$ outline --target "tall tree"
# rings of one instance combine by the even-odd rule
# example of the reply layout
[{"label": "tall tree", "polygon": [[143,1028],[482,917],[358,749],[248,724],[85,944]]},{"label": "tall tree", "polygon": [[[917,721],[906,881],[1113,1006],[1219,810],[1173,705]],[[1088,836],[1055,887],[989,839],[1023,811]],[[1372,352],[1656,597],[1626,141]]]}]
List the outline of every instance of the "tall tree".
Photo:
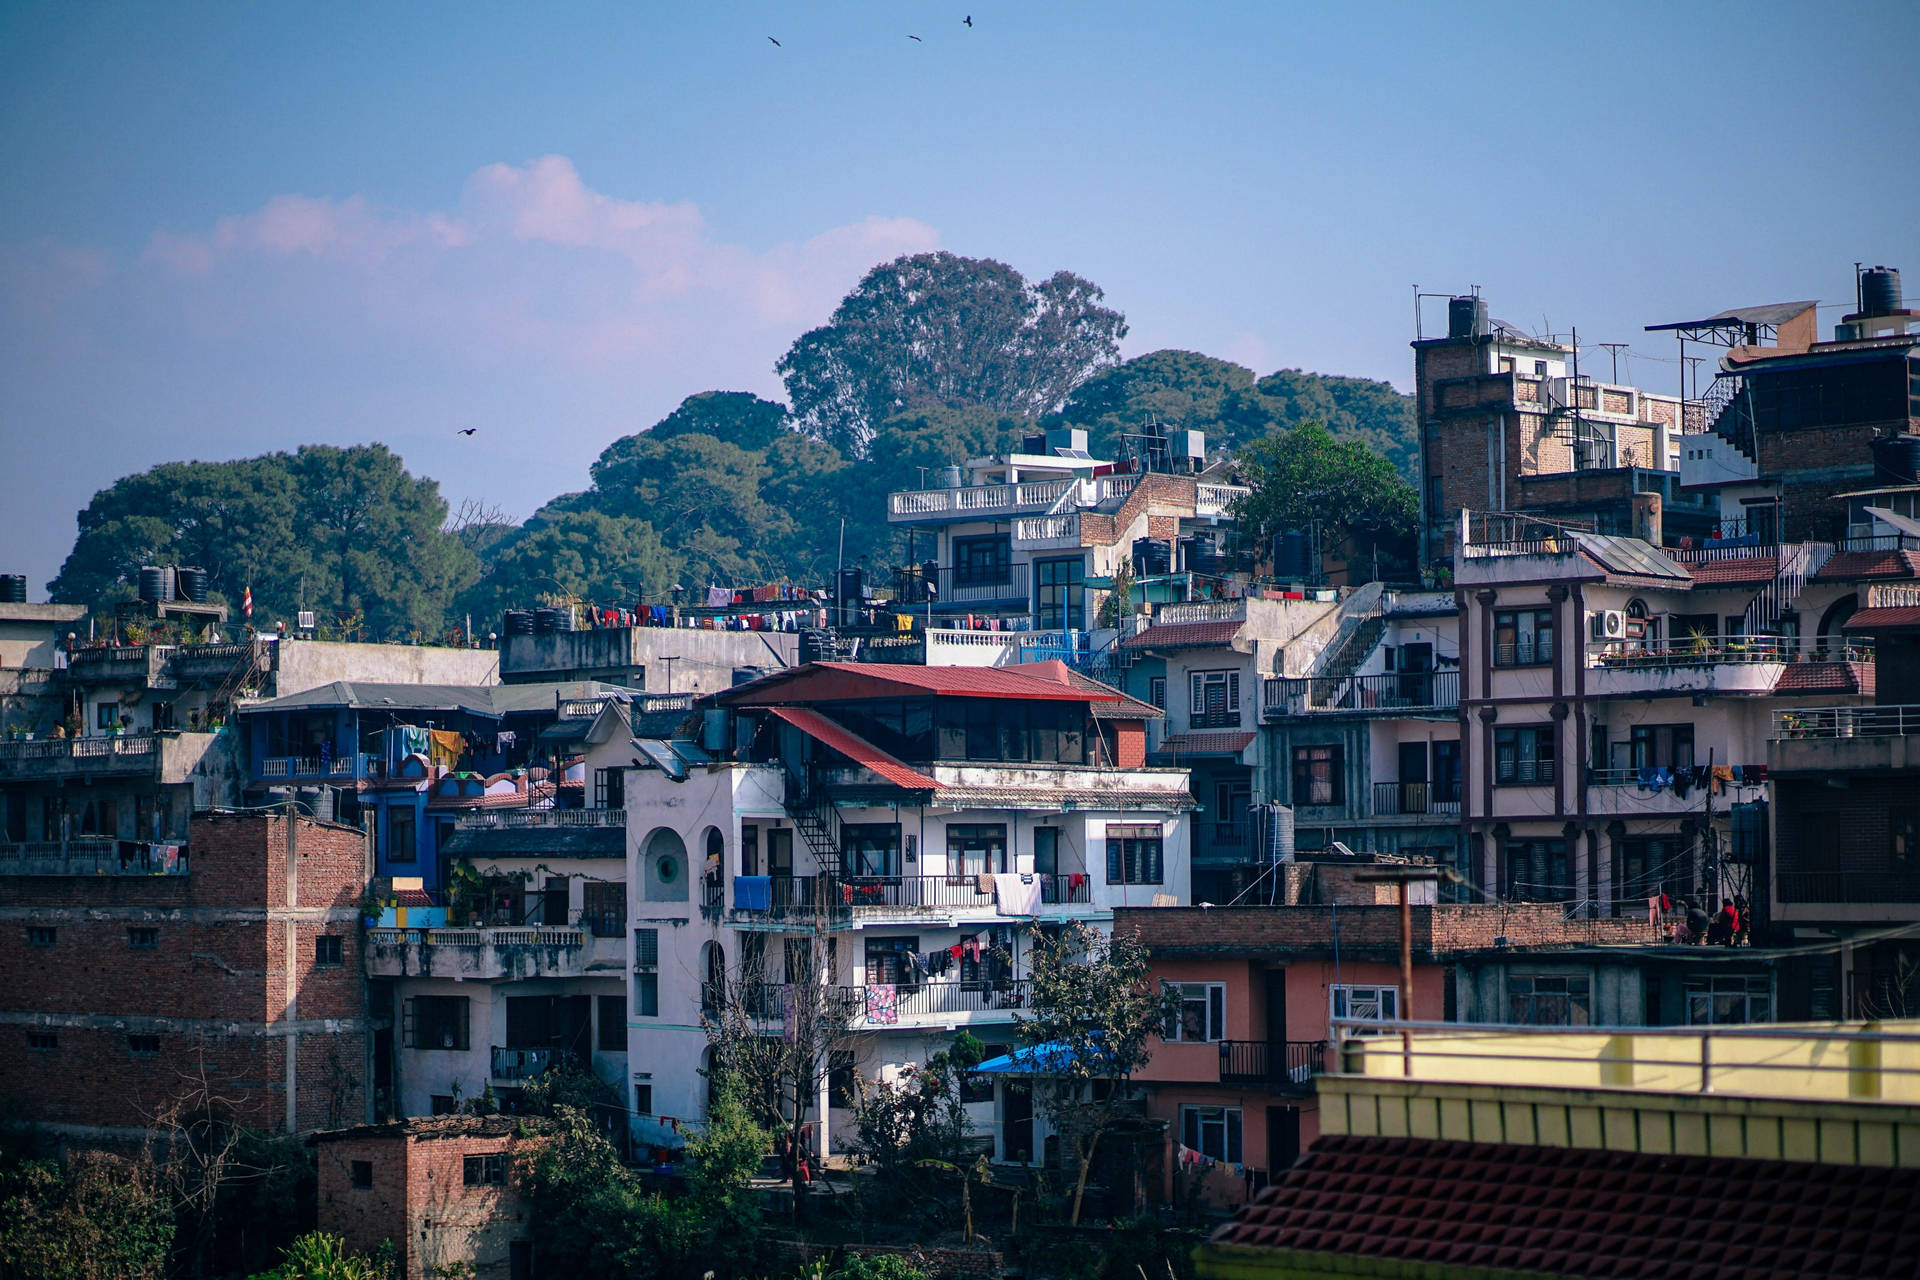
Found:
[{"label": "tall tree", "polygon": [[1066,424],[1087,429],[1094,449],[1108,455],[1117,451],[1121,435],[1138,432],[1150,421],[1174,428],[1206,430],[1210,445],[1229,443],[1218,438],[1228,403],[1250,391],[1256,381],[1251,369],[1191,351],[1163,350],[1130,359],[1093,377],[1073,392],[1057,417]]},{"label": "tall tree", "polygon": [[1033,284],[1010,266],[993,260],[963,258],[944,251],[904,257],[873,268],[841,302],[825,325],[801,336],[775,366],[785,382],[797,426],[850,455],[863,456],[878,424],[903,411],[935,407],[980,407],[1022,417],[1054,411],[1080,382],[1117,359],[1118,345],[1128,330],[1123,315],[1101,305],[1105,294],[1094,284],[1065,271]]},{"label": "tall tree", "polygon": [[1255,442],[1240,453],[1237,466],[1251,491],[1236,504],[1235,513],[1243,537],[1259,548],[1270,546],[1274,534],[1291,531],[1317,532],[1316,555],[1326,553],[1350,537],[1364,557],[1375,552],[1399,569],[1408,566],[1418,519],[1418,495],[1385,458],[1358,441],[1338,440],[1319,422],[1311,422]]},{"label": "tall tree", "polygon": [[1153,1039],[1160,1035],[1177,1007],[1177,997],[1151,980],[1147,951],[1134,934],[1107,935],[1077,920],[1055,934],[1034,931],[1030,952],[1031,990],[1028,1013],[1015,1015],[1015,1033],[1036,1077],[1036,1098],[1053,1127],[1072,1148],[1078,1166],[1070,1221],[1077,1224],[1088,1177],[1101,1139],[1118,1126],[1135,1100],[1127,1087],[1130,1075],[1149,1061]]},{"label": "tall tree", "polygon": [[656,441],[687,434],[710,436],[748,451],[764,451],[781,437],[792,433],[784,406],[745,392],[707,391],[687,397],[675,410],[649,430],[648,435]]},{"label": "tall tree", "polygon": [[606,604],[666,599],[666,591],[678,582],[683,563],[646,521],[592,511],[568,511],[534,517],[520,530],[511,534],[482,578],[460,597],[458,611],[474,617],[476,632],[487,629],[481,620],[496,624],[503,609],[528,607],[546,598]]}]

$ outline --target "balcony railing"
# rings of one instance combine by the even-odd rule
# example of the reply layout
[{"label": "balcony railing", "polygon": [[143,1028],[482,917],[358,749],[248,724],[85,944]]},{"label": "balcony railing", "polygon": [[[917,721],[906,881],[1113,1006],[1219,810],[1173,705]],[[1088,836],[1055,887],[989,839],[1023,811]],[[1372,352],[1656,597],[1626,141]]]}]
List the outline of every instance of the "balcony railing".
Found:
[{"label": "balcony railing", "polygon": [[908,604],[929,604],[927,587],[932,584],[932,605],[1004,602],[1024,602],[1029,598],[1030,564],[1020,563],[984,568],[925,565],[896,568],[892,574],[896,602]]},{"label": "balcony railing", "polygon": [[1041,899],[1043,905],[1087,905],[1092,902],[1091,887],[1091,877],[1083,873],[1044,874],[1040,878],[1042,892]]},{"label": "balcony railing", "polygon": [[143,760],[150,758],[157,750],[155,734],[127,734],[0,743],[0,764],[71,761],[77,762]]},{"label": "balcony railing", "polygon": [[456,822],[457,829],[512,829],[591,828],[624,827],[626,822],[625,810],[613,808],[587,809],[513,810],[461,816]]},{"label": "balcony railing", "polygon": [[[0,843],[0,875],[65,876],[185,876],[188,872],[187,846],[155,846],[144,843],[118,841],[110,838],[79,837],[61,841]],[[170,848],[178,850],[170,857],[165,851]]]},{"label": "balcony railing", "polygon": [[1353,712],[1395,712],[1451,710],[1459,705],[1459,671],[1435,671],[1336,677],[1266,678],[1263,691],[1263,711],[1268,716]]},{"label": "balcony railing", "polygon": [[1013,523],[1012,541],[1014,545],[1037,548],[1077,547],[1082,545],[1080,514],[1074,513],[1017,518]]},{"label": "balcony railing", "polygon": [[[1605,642],[1589,645],[1586,652],[1587,666],[1616,670],[1634,670],[1750,663],[1783,663],[1793,660],[1796,650],[1794,640],[1764,636],[1705,637],[1639,642]],[[1871,660],[1870,646],[1849,644],[1849,649],[1858,649],[1862,656],[1856,660]]]},{"label": "balcony railing", "polygon": [[1030,995],[1030,983],[1024,979],[996,984],[983,981],[960,982],[952,981],[892,985],[890,1010],[887,987],[873,984],[840,988],[855,1025],[870,1027],[889,1025],[895,1022],[970,1018],[978,1015],[1024,1008]]},{"label": "balcony railing", "polygon": [[1203,517],[1224,515],[1228,513],[1234,502],[1251,492],[1247,487],[1201,483],[1196,486],[1196,516]]},{"label": "balcony railing", "polygon": [[1838,904],[1907,903],[1920,902],[1920,875],[1875,871],[1834,871],[1830,872],[1780,872],[1777,876],[1779,901],[1783,903],[1810,904],[1834,903]]},{"label": "balcony railing", "polygon": [[266,757],[261,760],[260,776],[264,778],[351,778],[371,776],[375,771],[377,757],[366,753],[346,753],[341,755],[328,757]]},{"label": "balcony railing", "polygon": [[1890,737],[1920,734],[1920,705],[1884,705],[1874,706],[1815,708],[1775,712],[1772,736],[1776,739],[1831,739],[1861,737]]},{"label": "balcony railing", "polygon": [[1305,1090],[1310,1088],[1314,1077],[1324,1073],[1328,1048],[1327,1040],[1305,1042],[1219,1041],[1219,1082],[1260,1085],[1275,1090]]},{"label": "balcony railing", "polygon": [[996,484],[897,492],[889,495],[889,518],[904,518],[1004,514],[1027,511],[1046,511],[1079,481],[1072,478],[1012,484]]},{"label": "balcony railing", "polygon": [[505,1081],[523,1081],[535,1079],[561,1064],[577,1059],[570,1049],[562,1047],[514,1048],[491,1046],[491,1074],[493,1079]]},{"label": "balcony railing", "polygon": [[1458,815],[1460,811],[1460,786],[1458,782],[1444,784],[1418,781],[1375,782],[1373,792],[1374,813],[1379,816]]},{"label": "balcony railing", "polygon": [[[938,911],[995,911],[998,902],[990,883],[984,891],[976,874],[957,876],[844,877],[835,875],[770,877],[766,906],[740,906],[740,886],[735,884],[735,910],[746,914],[785,917],[873,912]],[[1055,892],[1068,895],[1058,901],[1071,902],[1076,889],[1055,887]],[[1041,901],[1048,902],[1048,877],[1041,878]]]}]

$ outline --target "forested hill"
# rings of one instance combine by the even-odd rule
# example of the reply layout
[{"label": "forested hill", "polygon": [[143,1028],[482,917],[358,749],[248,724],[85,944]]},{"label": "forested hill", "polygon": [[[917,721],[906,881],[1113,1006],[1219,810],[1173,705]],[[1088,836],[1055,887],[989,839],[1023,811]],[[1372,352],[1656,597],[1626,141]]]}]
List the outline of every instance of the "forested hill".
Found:
[{"label": "forested hill", "polygon": [[[879,571],[906,558],[905,538],[886,525],[886,493],[920,486],[927,470],[1010,448],[1023,432],[1053,426],[1085,427],[1095,456],[1112,455],[1117,436],[1150,421],[1205,431],[1210,452],[1235,451],[1311,419],[1376,451],[1410,479],[1416,446],[1412,401],[1386,383],[1285,369],[1267,375],[1199,353],[1169,350],[1118,361],[1127,323],[1092,283],[1064,271],[1032,283],[1001,263],[934,253],[876,266],[821,327],[801,336],[779,363],[789,404],[729,390],[695,393],[662,421],[611,442],[592,466],[588,488],[547,501],[523,526],[499,522],[469,501],[454,515],[432,481],[411,477],[383,446],[307,450],[233,462],[173,464],[118,481],[81,512],[77,546],[51,587],[56,600],[96,605],[130,597],[141,563],[197,564],[210,569],[214,593],[232,605],[252,586],[258,621],[291,616],[301,591],[330,627],[375,638],[437,638],[470,614],[478,630],[502,610],[558,596],[605,603],[668,600],[673,587],[828,581],[844,522],[847,559]],[[331,536],[315,541],[274,537],[290,527],[322,527]]]}]

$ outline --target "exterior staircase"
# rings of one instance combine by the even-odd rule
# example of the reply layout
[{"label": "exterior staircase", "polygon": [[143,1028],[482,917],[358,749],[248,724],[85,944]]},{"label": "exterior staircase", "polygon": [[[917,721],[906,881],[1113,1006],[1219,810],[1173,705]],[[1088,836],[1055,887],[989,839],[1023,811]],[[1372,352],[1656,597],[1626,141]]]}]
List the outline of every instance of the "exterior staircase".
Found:
[{"label": "exterior staircase", "polygon": [[1773,633],[1784,613],[1793,607],[1809,578],[1818,573],[1834,553],[1833,545],[1825,543],[1804,542],[1781,546],[1776,576],[1749,602],[1743,620],[1744,634],[1751,636]]}]

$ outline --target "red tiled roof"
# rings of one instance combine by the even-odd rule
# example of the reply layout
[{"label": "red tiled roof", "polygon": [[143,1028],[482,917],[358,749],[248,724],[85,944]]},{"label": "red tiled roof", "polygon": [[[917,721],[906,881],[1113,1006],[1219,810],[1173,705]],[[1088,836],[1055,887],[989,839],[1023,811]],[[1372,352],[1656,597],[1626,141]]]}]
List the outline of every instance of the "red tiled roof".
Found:
[{"label": "red tiled roof", "polygon": [[1213,731],[1167,735],[1155,754],[1241,754],[1257,735],[1251,731]]},{"label": "red tiled roof", "polygon": [[820,662],[778,673],[718,695],[716,700],[727,705],[772,705],[931,693],[946,696],[1053,700],[1082,702],[1118,700],[1122,695],[1114,691],[1097,692],[1045,675],[1004,668]]},{"label": "red tiled roof", "polygon": [[1244,625],[1240,619],[1227,619],[1199,622],[1155,624],[1123,641],[1123,647],[1138,648],[1165,648],[1222,646],[1230,644]]},{"label": "red tiled roof", "polygon": [[1874,578],[1907,578],[1920,577],[1920,552],[1901,550],[1841,552],[1834,554],[1814,577],[1816,581],[1856,580]]},{"label": "red tiled roof", "polygon": [[1790,1277],[1912,1277],[1920,1274],[1920,1170],[1551,1147],[1336,1135],[1322,1137],[1301,1160],[1212,1238],[1215,1245],[1388,1260],[1452,1269],[1643,1280],[1785,1280]]},{"label": "red tiled roof", "polygon": [[1920,627],[1920,607],[1908,606],[1864,608],[1854,613],[1843,626],[1843,630],[1866,631],[1905,629]]},{"label": "red tiled roof", "polygon": [[1774,694],[1801,693],[1825,693],[1870,694],[1875,693],[1874,666],[1840,661],[1788,664],[1773,689]]},{"label": "red tiled roof", "polygon": [[1778,572],[1779,564],[1777,556],[1759,556],[1734,559],[1712,560],[1688,565],[1687,570],[1697,585],[1759,585],[1771,581]]},{"label": "red tiled roof", "polygon": [[810,708],[777,706],[770,709],[773,714],[896,785],[913,790],[938,790],[944,785],[928,775],[913,769]]}]

